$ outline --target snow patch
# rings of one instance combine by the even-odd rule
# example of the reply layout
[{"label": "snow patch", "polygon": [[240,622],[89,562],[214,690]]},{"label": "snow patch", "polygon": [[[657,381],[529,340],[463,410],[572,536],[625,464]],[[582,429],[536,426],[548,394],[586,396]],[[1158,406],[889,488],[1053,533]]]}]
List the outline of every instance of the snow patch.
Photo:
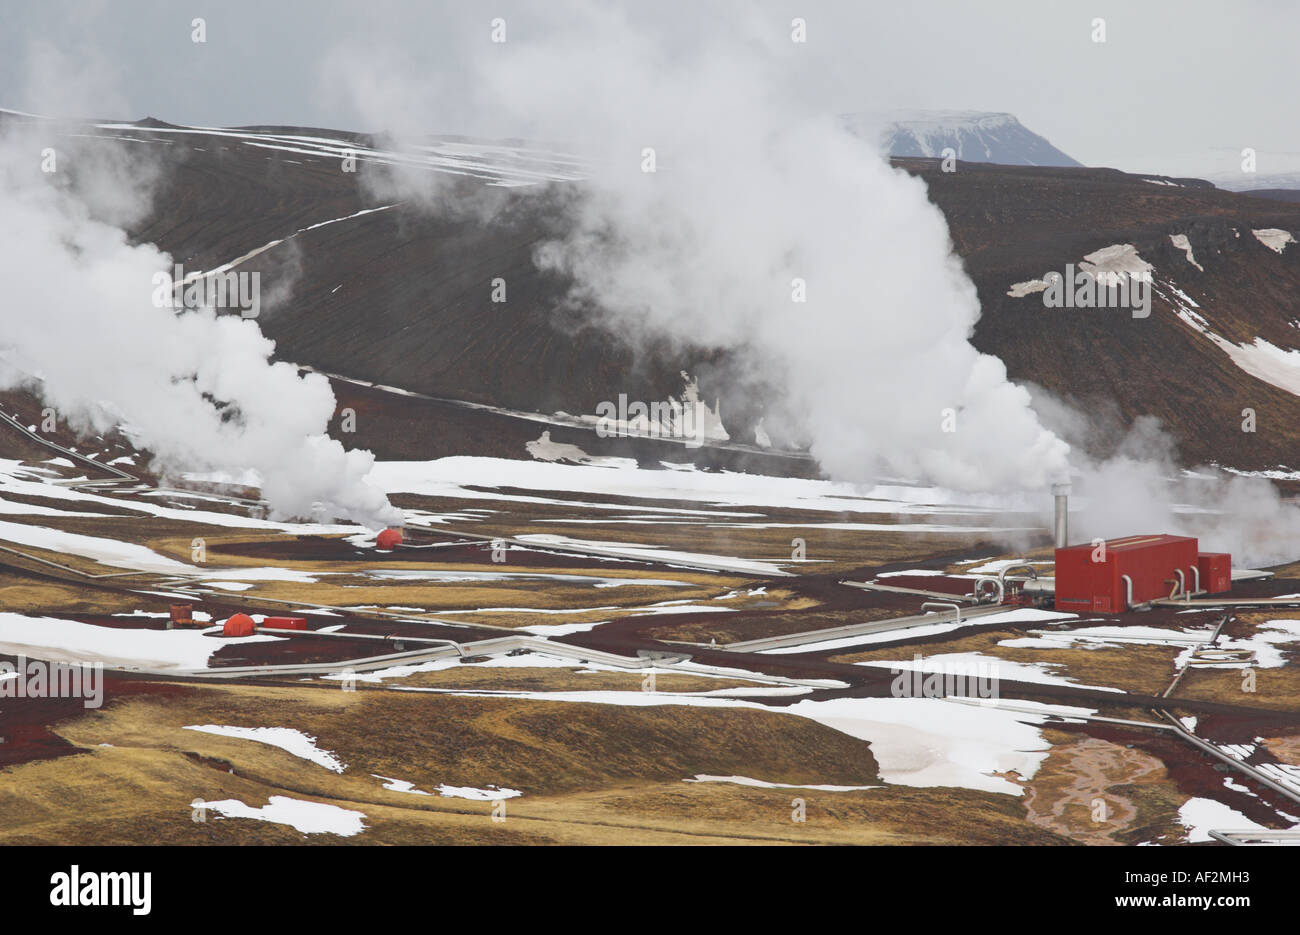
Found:
[{"label": "snow patch", "polygon": [[259,808],[253,808],[240,800],[232,799],[198,803],[198,807],[210,809],[225,818],[247,818],[292,826],[305,834],[330,833],[346,837],[354,836],[364,830],[365,813],[329,804],[312,802],[276,795],[270,797],[268,804]]},{"label": "snow patch", "polygon": [[216,735],[249,740],[271,745],[337,773],[342,773],[347,767],[333,753],[316,747],[316,738],[291,728],[275,727],[245,727],[213,725],[187,725],[184,729]]},{"label": "snow patch", "polygon": [[1179,234],[1175,235],[1171,234],[1170,238],[1174,246],[1184,252],[1189,262],[1199,270],[1204,272],[1203,267],[1194,259],[1193,250],[1188,237],[1184,234]]},{"label": "snow patch", "polygon": [[1257,240],[1267,247],[1280,255],[1288,244],[1296,242],[1290,232],[1280,229],[1258,229],[1252,231]]},{"label": "snow patch", "polygon": [[1209,830],[1266,830],[1263,826],[1250,820],[1239,812],[1220,802],[1210,799],[1193,797],[1186,802],[1179,808],[1179,820],[1188,830],[1188,843],[1198,843],[1212,840],[1209,834]]}]

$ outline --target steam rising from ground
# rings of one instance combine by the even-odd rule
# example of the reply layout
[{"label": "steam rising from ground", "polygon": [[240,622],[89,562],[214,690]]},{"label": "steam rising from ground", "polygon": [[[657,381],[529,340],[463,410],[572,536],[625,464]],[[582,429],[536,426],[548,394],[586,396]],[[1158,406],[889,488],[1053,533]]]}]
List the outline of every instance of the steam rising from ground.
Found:
[{"label": "steam rising from ground", "polygon": [[1231,552],[1235,566],[1267,566],[1295,560],[1300,554],[1300,509],[1282,502],[1272,484],[1258,477],[1228,476],[1206,469],[1184,472],[1168,461],[1146,460],[1123,456],[1083,468],[1077,489],[1083,494],[1081,515],[1071,538],[1075,543],[1140,533],[1167,533],[1198,536],[1202,550]]},{"label": "steam rising from ground", "polygon": [[[1155,417],[1139,417],[1127,426],[1120,425],[1118,415],[1093,408],[1088,414],[1035,388],[1035,403],[1046,424],[1072,444],[1071,542],[1076,543],[1141,533],[1169,533],[1199,537],[1202,550],[1232,553],[1234,566],[1267,566],[1293,561],[1300,557],[1300,508],[1282,500],[1275,486],[1263,477],[1234,475],[1212,466],[1187,470],[1178,464],[1174,443]],[[1099,445],[1101,434],[1119,439],[1109,456],[1094,458],[1084,452]],[[1044,511],[1043,524],[1050,525],[1051,517]]]},{"label": "steam rising from ground", "polygon": [[[1183,476],[1158,430],[1140,424],[1113,458],[1089,460],[1064,414],[1039,397],[1048,429],[998,359],[978,353],[968,341],[980,311],[976,294],[952,250],[946,223],[919,180],[890,168],[871,144],[848,133],[836,116],[789,97],[782,79],[784,57],[799,53],[780,18],[745,19],[711,30],[689,19],[671,36],[635,27],[618,11],[563,3],[552,20],[497,45],[477,25],[479,44],[452,74],[403,71],[382,49],[360,47],[325,61],[360,109],[401,140],[441,130],[575,143],[595,166],[569,207],[566,234],[538,247],[537,265],[567,274],[574,284],[568,301],[599,317],[633,347],[663,341],[733,351],[735,385],[777,389],[763,423],[771,435],[806,441],[825,470],[837,479],[869,481],[884,473],[971,491],[1039,491],[1072,470],[1077,484],[1075,539],[1140,532],[1189,532],[1247,562],[1295,558],[1300,518],[1260,479],[1206,479]],[[373,459],[324,436],[335,403],[326,380],[268,362],[272,347],[252,322],[199,309],[178,314],[150,303],[152,275],[172,262],[150,245],[131,246],[119,228],[143,210],[151,168],[115,162],[91,142],[62,152],[67,174],[41,176],[37,142],[8,139],[0,153],[0,268],[11,285],[0,344],[0,386],[38,375],[45,398],[73,423],[100,431],[124,421],[165,468],[260,473],[267,499],[281,514],[331,513],[378,525],[399,518],[383,496],[363,483]],[[428,175],[401,173],[377,181],[433,211],[466,210]],[[489,115],[492,124],[445,125],[437,109],[454,98],[461,114]],[[499,202],[489,197],[470,207],[485,213]]]},{"label": "steam rising from ground", "polygon": [[[1068,447],[1038,423],[1027,392],[1010,383],[999,359],[978,353],[967,340],[980,311],[975,291],[952,252],[945,221],[919,181],[889,167],[872,145],[850,134],[833,114],[812,112],[783,93],[780,58],[741,23],[702,39],[692,24],[678,35],[655,38],[617,13],[578,5],[542,35],[533,31],[485,48],[454,88],[437,93],[427,75],[413,76],[411,84],[436,98],[473,96],[473,108],[529,140],[580,140],[583,153],[597,162],[580,198],[574,200],[568,234],[539,248],[537,265],[572,276],[571,302],[589,310],[634,348],[667,337],[684,345],[728,348],[740,354],[746,381],[778,387],[777,411],[764,414],[769,435],[805,440],[825,469],[837,479],[864,480],[882,473],[923,478],[963,490],[1042,486],[1065,471]],[[392,57],[366,55],[364,72],[346,84],[363,113],[411,120],[410,107],[395,108],[392,95],[366,92],[404,86],[403,81],[373,73]],[[768,17],[769,39],[791,46],[785,22]],[[798,279],[806,283],[806,302],[793,301]],[[651,148],[657,171],[642,171]]]},{"label": "steam rising from ground", "polygon": [[[327,379],[314,375],[300,377],[293,366],[268,361],[274,346],[252,321],[206,309],[178,311],[153,304],[154,273],[172,270],[172,259],[149,244],[131,245],[120,226],[145,213],[151,173],[123,164],[115,146],[48,133],[48,126],[8,133],[0,142],[0,276],[6,284],[0,348],[0,386],[11,387],[39,380],[38,390],[46,403],[78,429],[102,432],[123,423],[138,444],[156,454],[155,469],[241,473],[250,467],[261,476],[262,493],[278,516],[348,517],[376,527],[400,520],[400,513],[363,480],[374,460],[368,452],[348,451],[324,434],[336,406]],[[40,170],[42,148],[56,148],[58,170],[49,176]]]},{"label": "steam rising from ground", "polygon": [[[567,234],[538,248],[537,265],[567,274],[574,283],[569,299],[635,346],[667,337],[683,345],[728,348],[740,357],[734,386],[774,386],[777,409],[763,414],[769,433],[805,442],[829,475],[850,482],[890,474],[964,490],[1039,491],[1072,473],[1076,484],[1076,537],[1151,531],[1192,532],[1250,562],[1296,557],[1300,513],[1279,503],[1274,487],[1261,479],[1184,477],[1157,426],[1141,424],[1114,458],[1094,460],[1039,421],[1027,390],[1010,382],[1000,360],[977,352],[968,341],[980,311],[976,292],[953,253],[946,222],[918,179],[890,168],[872,144],[847,132],[839,118],[788,96],[782,77],[786,58],[816,53],[790,42],[787,19],[752,16],[734,6],[725,26],[686,16],[677,32],[664,34],[617,11],[566,3],[547,23],[528,22],[503,44],[489,44],[483,24],[466,26],[470,55],[450,74],[402,68],[394,55],[336,53],[327,60],[333,87],[346,89],[360,113],[400,136],[432,131],[508,135],[541,141],[573,141],[595,164],[571,210]],[[423,181],[388,180],[430,210],[446,210]],[[795,279],[806,283],[806,303],[792,302]],[[457,126],[447,126],[443,117],[453,105]],[[652,148],[656,171],[644,172]]]}]

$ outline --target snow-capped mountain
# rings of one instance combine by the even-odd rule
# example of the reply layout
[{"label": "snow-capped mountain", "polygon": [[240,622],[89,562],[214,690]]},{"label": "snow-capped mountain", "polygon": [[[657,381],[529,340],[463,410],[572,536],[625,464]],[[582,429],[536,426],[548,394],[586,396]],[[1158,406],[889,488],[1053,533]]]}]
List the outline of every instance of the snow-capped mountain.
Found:
[{"label": "snow-capped mountain", "polygon": [[1082,165],[1055,147],[1044,138],[1026,129],[1013,114],[975,111],[917,111],[909,112],[847,114],[845,120],[851,129],[863,137],[878,139],[886,152],[893,157],[940,157],[947,148],[954,150],[958,159],[965,161],[1030,166],[1078,166]]}]

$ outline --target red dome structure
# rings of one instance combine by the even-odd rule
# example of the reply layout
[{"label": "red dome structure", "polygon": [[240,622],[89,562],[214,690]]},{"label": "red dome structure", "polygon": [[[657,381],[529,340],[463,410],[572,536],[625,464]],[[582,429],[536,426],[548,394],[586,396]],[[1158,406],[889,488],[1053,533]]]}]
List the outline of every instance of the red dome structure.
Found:
[{"label": "red dome structure", "polygon": [[377,535],[376,542],[376,546],[378,550],[390,551],[396,548],[403,540],[403,534],[399,529],[391,528],[386,528]]},{"label": "red dome structure", "polygon": [[226,637],[243,637],[255,635],[255,624],[251,617],[243,613],[235,613],[224,622],[222,634]]}]

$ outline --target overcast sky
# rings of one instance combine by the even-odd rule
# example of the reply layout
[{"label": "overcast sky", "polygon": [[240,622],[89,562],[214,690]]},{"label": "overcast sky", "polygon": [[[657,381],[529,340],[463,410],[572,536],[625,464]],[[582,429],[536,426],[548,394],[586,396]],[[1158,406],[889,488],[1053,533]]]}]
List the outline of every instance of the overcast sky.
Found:
[{"label": "overcast sky", "polygon": [[[772,67],[808,107],[835,111],[939,109],[1006,111],[1083,163],[1171,173],[1210,149],[1300,152],[1300,121],[1295,120],[1300,78],[1295,65],[1300,29],[1300,4],[1282,0],[1147,2],[1004,0],[997,2],[840,2],[836,0],[793,0],[758,4],[646,3],[627,7],[648,35],[685,48],[731,30],[772,49]],[[468,106],[460,70],[468,55],[507,54],[556,30],[581,31],[582,9],[562,0],[532,3],[224,0],[124,0],[88,2],[0,0],[0,106],[40,113],[134,119],[148,115],[176,123],[211,125],[286,124],[378,131],[376,112],[362,113],[343,84],[357,77],[334,67],[340,56],[374,62],[377,77],[390,61],[403,61],[431,79],[415,87],[398,81],[380,85],[395,114],[418,114],[429,132],[511,134]],[[497,15],[507,20],[507,43],[490,46],[490,20]],[[807,21],[807,43],[789,42],[792,18]],[[206,20],[206,43],[191,41],[193,18]],[[1106,42],[1092,41],[1096,18],[1105,19]]]}]

